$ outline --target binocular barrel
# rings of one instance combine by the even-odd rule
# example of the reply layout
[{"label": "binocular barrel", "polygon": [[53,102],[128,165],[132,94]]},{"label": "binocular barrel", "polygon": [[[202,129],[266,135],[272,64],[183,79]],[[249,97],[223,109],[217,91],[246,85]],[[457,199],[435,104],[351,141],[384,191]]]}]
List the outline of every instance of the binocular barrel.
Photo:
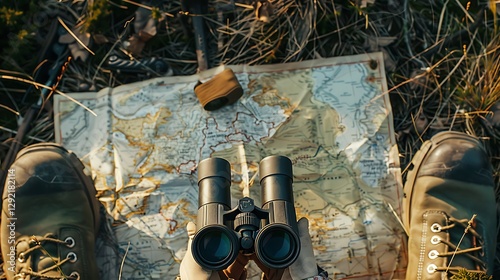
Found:
[{"label": "binocular barrel", "polygon": [[253,250],[261,262],[269,268],[279,269],[287,267],[295,261],[300,251],[300,243],[294,205],[292,184],[293,180],[292,163],[288,158],[281,156],[270,156],[262,160],[259,166],[262,202],[262,209],[257,207],[241,207],[245,205],[253,204],[253,200],[246,198],[240,199],[238,208],[230,209],[231,203],[230,189],[231,183],[231,174],[230,165],[226,160],[219,158],[211,158],[201,161],[198,166],[199,205],[197,221],[197,231],[193,239],[191,251],[195,260],[203,267],[210,270],[221,270],[226,268],[234,262],[240,250],[248,253],[249,249]]},{"label": "binocular barrel", "polygon": [[257,245],[255,251],[257,256],[262,263],[268,267],[275,268],[285,268],[292,264],[296,259],[300,251],[300,240],[298,234],[298,228],[294,204],[292,183],[293,181],[292,162],[287,157],[281,156],[270,156],[263,159],[259,165],[259,170],[261,190],[262,208],[269,213],[267,224],[262,227],[255,240]]},{"label": "binocular barrel", "polygon": [[239,251],[238,238],[232,229],[225,225],[224,216],[225,211],[230,210],[231,202],[230,192],[231,180],[231,171],[229,162],[220,158],[209,158],[199,162],[198,169],[199,205],[197,220],[197,231],[193,239],[192,246],[192,253],[194,258],[201,266],[211,270],[220,270],[229,266],[235,259]]},{"label": "binocular barrel", "polygon": [[231,206],[230,188],[231,184],[231,171],[229,162],[220,158],[209,158],[200,162],[198,166],[198,175],[199,197],[199,207],[212,203],[218,203],[223,205],[229,210]]}]

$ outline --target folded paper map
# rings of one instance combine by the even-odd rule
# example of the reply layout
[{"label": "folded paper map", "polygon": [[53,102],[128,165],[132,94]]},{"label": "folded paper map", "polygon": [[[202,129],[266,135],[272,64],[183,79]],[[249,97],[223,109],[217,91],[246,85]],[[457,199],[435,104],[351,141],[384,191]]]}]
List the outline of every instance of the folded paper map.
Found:
[{"label": "folded paper map", "polygon": [[[61,96],[54,96],[56,139],[79,156],[93,176],[100,200],[106,209],[109,221],[108,234],[99,236],[99,265],[103,279],[156,279],[175,279],[187,246],[186,224],[195,220],[198,206],[197,162],[208,157],[220,157],[230,161],[232,168],[232,193],[233,205],[243,196],[251,196],[260,207],[258,164],[267,155],[281,155],[289,157],[293,162],[295,204],[298,218],[307,217],[310,222],[310,232],[317,262],[334,279],[391,279],[404,277],[406,264],[405,237],[397,217],[401,210],[402,188],[397,147],[394,136],[390,101],[388,96],[382,53],[372,53],[361,55],[323,59],[276,65],[252,66],[222,66],[191,76],[157,78],[93,92],[68,94],[82,104]],[[244,90],[243,96],[234,104],[211,112],[203,110],[193,90],[198,80],[205,81],[226,68],[233,70]],[[248,268],[252,279],[261,279],[254,264]]]}]

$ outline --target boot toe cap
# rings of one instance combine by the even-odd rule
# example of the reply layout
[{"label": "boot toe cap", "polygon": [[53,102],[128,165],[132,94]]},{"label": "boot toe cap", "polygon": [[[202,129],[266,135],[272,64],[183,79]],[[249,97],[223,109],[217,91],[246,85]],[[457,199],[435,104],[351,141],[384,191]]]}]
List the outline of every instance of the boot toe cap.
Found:
[{"label": "boot toe cap", "polygon": [[436,145],[423,161],[417,176],[433,176],[441,178],[486,185],[493,185],[492,170],[491,164],[487,154],[476,139],[458,138],[450,138],[444,140]]}]

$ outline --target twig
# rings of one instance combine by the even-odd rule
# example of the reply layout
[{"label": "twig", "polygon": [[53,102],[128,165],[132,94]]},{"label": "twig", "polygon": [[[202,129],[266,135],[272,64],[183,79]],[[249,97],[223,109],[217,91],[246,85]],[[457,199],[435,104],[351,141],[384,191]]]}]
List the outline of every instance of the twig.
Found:
[{"label": "twig", "polygon": [[77,104],[92,114],[92,115],[96,116],[98,115],[89,108],[75,99],[61,91],[53,88],[49,86],[33,81],[22,78],[12,76],[8,75],[0,75],[0,78],[5,79],[23,82],[29,84],[33,85],[50,90],[52,90],[57,93],[65,97],[73,102]]},{"label": "twig", "polygon": [[118,279],[121,280],[123,271],[123,269],[126,257],[128,253],[131,243],[130,241],[129,241],[124,255],[122,259],[122,261],[120,267],[119,275]]},{"label": "twig", "polygon": [[71,30],[64,22],[60,17],[57,17],[58,20],[61,24],[72,37],[86,50],[93,55],[95,55],[95,53],[86,46]]}]

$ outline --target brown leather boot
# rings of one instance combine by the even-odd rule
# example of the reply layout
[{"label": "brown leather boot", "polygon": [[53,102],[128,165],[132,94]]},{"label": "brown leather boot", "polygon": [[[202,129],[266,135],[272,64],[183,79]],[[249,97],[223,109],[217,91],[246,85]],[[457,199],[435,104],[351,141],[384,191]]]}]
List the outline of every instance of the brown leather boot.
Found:
[{"label": "brown leather boot", "polygon": [[413,168],[409,173],[404,188],[405,197],[403,201],[403,222],[409,234],[407,279],[446,279],[464,268],[471,272],[492,274],[495,254],[497,222],[497,218],[494,185],[490,160],[482,145],[476,138],[463,133],[446,131],[436,134],[430,140],[425,142],[413,158]]},{"label": "brown leather boot", "polygon": [[45,143],[30,146],[20,151],[15,161],[9,170],[3,193],[0,237],[2,255],[4,262],[3,269],[8,280],[19,279],[71,279],[94,280],[99,279],[94,250],[95,240],[99,225],[99,207],[93,182],[83,172],[83,165],[75,155],[56,144]]}]

